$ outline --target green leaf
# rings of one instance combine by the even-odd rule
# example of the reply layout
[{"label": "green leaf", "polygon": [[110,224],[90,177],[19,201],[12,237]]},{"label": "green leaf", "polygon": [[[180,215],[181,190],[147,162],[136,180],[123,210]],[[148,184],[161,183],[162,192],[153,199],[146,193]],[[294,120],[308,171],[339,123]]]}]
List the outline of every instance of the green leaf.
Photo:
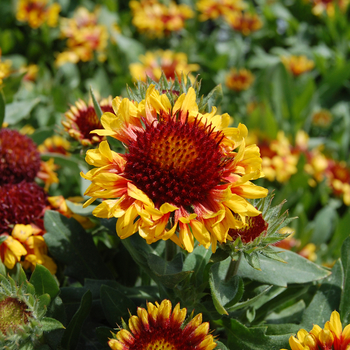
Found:
[{"label": "green leaf", "polygon": [[64,327],[62,324],[62,323],[55,319],[47,317],[44,317],[41,321],[42,326],[42,330],[45,332],[49,332],[58,329],[63,329]]},{"label": "green leaf", "polygon": [[268,284],[272,284],[278,286],[285,287],[289,284],[294,283],[306,283],[322,279],[328,276],[330,272],[293,252],[275,247],[270,247],[275,251],[279,253],[282,259],[286,261],[286,263],[282,263],[278,261],[270,259],[260,254],[260,261],[261,271],[256,270],[249,265],[247,261],[243,258],[238,269],[238,275],[242,277]]},{"label": "green leaf", "polygon": [[0,130],[2,127],[2,125],[4,121],[5,117],[5,99],[3,94],[1,90],[0,93]]},{"label": "green leaf", "polygon": [[115,327],[116,325],[120,323],[121,318],[127,319],[129,316],[129,310],[133,314],[136,310],[136,305],[124,294],[116,289],[102,284],[101,289],[101,301],[104,313],[107,319],[111,326]]},{"label": "green leaf", "polygon": [[33,108],[40,102],[40,98],[35,98],[37,99],[26,101],[17,101],[6,105],[4,122],[8,123],[10,125],[16,124],[18,122],[27,117]]},{"label": "green leaf", "polygon": [[303,315],[301,324],[306,330],[311,330],[314,324],[317,324],[322,327],[330,318],[332,312],[339,309],[340,298],[341,294],[343,279],[343,273],[341,263],[339,259],[332,269],[332,274],[328,277],[322,281],[322,283],[320,287],[314,296],[311,302],[306,309]]},{"label": "green leaf", "polygon": [[342,296],[341,294],[340,309],[341,319],[344,326],[350,323],[350,305],[349,301],[350,289],[350,236],[344,242],[341,251],[341,260],[344,272],[344,278]]},{"label": "green leaf", "polygon": [[315,218],[315,226],[311,241],[317,245],[327,242],[333,233],[337,223],[338,215],[335,207],[334,202],[330,202],[330,204],[322,208],[317,214]]},{"label": "green leaf", "polygon": [[215,340],[215,341],[217,345],[214,350],[229,350],[222,342]]},{"label": "green leaf", "polygon": [[67,207],[75,214],[77,214],[83,216],[90,216],[92,215],[92,211],[98,206],[95,205],[89,205],[88,207],[84,208],[83,209],[83,204],[79,203],[75,203],[68,200],[66,200]]},{"label": "green leaf", "polygon": [[45,140],[53,135],[53,128],[51,127],[41,127],[43,128],[36,129],[33,134],[27,135],[38,145],[42,144]]},{"label": "green leaf", "polygon": [[71,350],[75,349],[78,343],[80,335],[81,330],[84,322],[88,315],[89,315],[92,304],[92,295],[90,291],[88,291],[83,295],[80,306],[67,327],[65,332],[62,338],[61,345],[66,349]]},{"label": "green leaf", "polygon": [[156,255],[152,254],[149,255],[147,260],[150,268],[155,274],[157,278],[165,287],[169,288],[173,288],[179,283],[192,273],[192,271],[182,271],[183,264],[182,261],[182,253],[178,253],[172,261],[169,262]]},{"label": "green leaf", "polygon": [[34,271],[31,276],[30,280],[28,281],[35,287],[35,291],[37,295],[41,295],[46,293],[50,295],[51,299],[55,298],[59,291],[59,287],[56,280],[55,279],[52,275],[49,270],[42,265],[37,264]]},{"label": "green leaf", "polygon": [[203,113],[206,112],[210,112],[213,106],[219,107],[223,97],[223,93],[221,84],[219,84],[209,92],[209,93],[201,102],[199,107],[199,111]]},{"label": "green leaf", "polygon": [[101,258],[90,234],[87,233],[76,220],[67,218],[55,211],[45,211],[44,222],[45,228],[47,232],[44,237],[53,258],[57,261],[67,265],[65,272],[66,275],[75,278],[82,283],[84,278],[105,279],[113,279],[112,274],[105,265]]},{"label": "green leaf", "polygon": [[48,305],[50,304],[51,299],[49,295],[50,294],[43,294],[39,296],[38,301],[38,309],[39,314],[44,315],[46,313]]},{"label": "green leaf", "polygon": [[237,303],[241,298],[243,294],[244,288],[242,279],[238,276],[235,276],[226,281],[226,275],[232,261],[230,257],[222,261],[214,264],[210,267],[209,278],[209,283],[212,297],[214,305],[219,314],[223,315],[224,314],[228,315],[228,312],[225,308],[233,305]]},{"label": "green leaf", "polygon": [[228,335],[228,343],[227,345],[229,349],[250,350],[280,349],[288,347],[288,340],[291,334],[290,333],[282,335],[266,335],[267,327],[248,328],[243,325],[234,319],[224,319],[223,322]]},{"label": "green leaf", "polygon": [[186,271],[190,271],[190,270],[194,271],[191,278],[195,279],[197,285],[203,284],[203,279],[204,271],[212,255],[211,249],[206,249],[203,245],[199,245],[194,248],[190,255],[189,253],[184,261],[183,270]]},{"label": "green leaf", "polygon": [[95,111],[95,112],[99,119],[101,119],[101,117],[103,113],[101,108],[94,94],[92,87],[90,87],[90,93],[93,103]]},{"label": "green leaf", "polygon": [[0,236],[0,245],[6,240],[8,236],[4,235],[6,236]]}]

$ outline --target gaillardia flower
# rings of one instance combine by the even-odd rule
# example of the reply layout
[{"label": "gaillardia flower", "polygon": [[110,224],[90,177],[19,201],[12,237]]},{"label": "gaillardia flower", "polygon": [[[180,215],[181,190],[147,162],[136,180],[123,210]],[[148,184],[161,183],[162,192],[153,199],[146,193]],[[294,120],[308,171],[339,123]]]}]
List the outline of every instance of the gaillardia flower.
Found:
[{"label": "gaillardia flower", "polygon": [[1,47],[0,49],[0,87],[3,83],[3,79],[8,77],[11,73],[12,69],[11,71],[12,62],[13,61],[9,60],[2,61],[1,56]]},{"label": "gaillardia flower", "polygon": [[69,155],[70,143],[69,141],[58,135],[53,135],[53,136],[46,139],[45,140],[42,144],[38,146],[38,151],[41,153],[58,153],[64,155]]},{"label": "gaillardia flower", "polygon": [[28,181],[33,181],[40,169],[40,162],[41,164],[40,155],[35,144],[28,136],[20,134],[18,131],[4,128],[0,130],[0,185],[8,183],[17,183],[23,180]]},{"label": "gaillardia flower", "polygon": [[175,1],[170,1],[167,6],[155,0],[133,0],[129,3],[133,16],[132,24],[141,32],[151,37],[163,37],[164,35],[168,35],[172,32],[181,30],[185,24],[185,20],[193,17],[194,16],[193,12],[189,6],[182,4],[178,5]]},{"label": "gaillardia flower", "polygon": [[349,349],[350,343],[350,325],[347,325],[343,330],[338,311],[333,311],[331,315],[330,320],[326,322],[323,330],[319,325],[314,325],[310,333],[303,329],[299,330],[296,337],[290,336],[289,343],[292,350],[344,350]]},{"label": "gaillardia flower", "polygon": [[245,69],[241,69],[237,70],[236,68],[232,68],[226,76],[225,81],[226,86],[231,90],[237,91],[237,92],[241,91],[246,90],[251,86],[254,81],[254,77],[253,75],[249,70]]},{"label": "gaillardia flower", "polygon": [[130,72],[134,80],[140,80],[146,82],[146,76],[150,77],[153,81],[159,81],[159,80],[163,71],[167,79],[172,79],[174,82],[176,75],[180,82],[182,74],[191,78],[194,79],[189,73],[199,70],[199,65],[195,64],[188,64],[187,54],[179,52],[174,52],[170,50],[158,50],[154,52],[146,52],[145,56],[140,56],[139,59],[141,63],[133,63],[129,65]]},{"label": "gaillardia flower", "polygon": [[[267,195],[267,189],[255,185],[249,181],[261,177],[261,160],[258,147],[254,145],[245,147],[247,128],[241,124],[236,128],[229,128],[230,117],[228,114],[216,115],[216,107],[209,113],[202,114],[198,110],[195,91],[191,86],[186,93],[181,94],[172,106],[166,93],[161,95],[154,85],[150,85],[143,100],[138,102],[116,97],[113,101],[114,114],[108,112],[103,114],[101,121],[104,129],[94,131],[101,136],[111,136],[122,142],[127,148],[127,154],[120,154],[112,152],[107,141],[101,142],[98,149],[87,151],[86,162],[97,167],[82,176],[92,182],[85,194],[92,197],[85,205],[92,203],[97,198],[106,199],[92,211],[95,216],[105,218],[118,217],[116,229],[118,234],[123,240],[137,231],[150,244],[161,239],[166,240],[170,239],[191,253],[194,247],[194,237],[207,249],[212,243],[212,251],[216,250],[217,241],[224,242],[229,238],[228,229],[240,227],[245,224],[245,217],[256,216],[261,213],[248,202],[246,198],[261,198]],[[239,221],[234,214],[240,216]]]},{"label": "gaillardia flower", "polygon": [[313,69],[315,65],[313,61],[308,59],[306,56],[297,56],[293,55],[291,56],[282,56],[281,59],[287,70],[291,72],[294,76],[298,76]]},{"label": "gaillardia flower", "polygon": [[48,5],[47,0],[20,0],[18,1],[16,17],[18,21],[24,22],[28,22],[29,26],[33,28],[39,28],[43,23],[47,23],[51,27],[56,27],[58,19],[58,15],[61,9],[59,3],[53,3],[52,5]]},{"label": "gaillardia flower", "polygon": [[[106,138],[90,134],[90,132],[97,128],[101,128],[102,125],[95,111],[93,104],[91,100],[88,105],[82,100],[80,98],[65,114],[65,119],[62,124],[71,137],[77,140],[84,146],[88,146],[93,144],[98,143]],[[104,112],[113,112],[112,103],[112,98],[110,97],[106,99],[103,99],[100,103],[101,110]]]},{"label": "gaillardia flower", "polygon": [[128,323],[129,329],[121,329],[117,334],[113,334],[114,338],[109,340],[108,344],[112,350],[117,350],[159,349],[170,350],[213,350],[216,346],[213,336],[209,332],[209,322],[202,323],[202,314],[197,315],[185,325],[183,325],[187,311],[185,308],[181,309],[179,302],[172,311],[172,303],[168,300],[163,300],[161,304],[155,303],[155,305],[149,302],[147,304],[147,310],[143,308],[138,307],[137,312],[137,316],[131,316]]},{"label": "gaillardia flower", "polygon": [[310,0],[312,3],[313,8],[312,9],[312,13],[317,16],[321,16],[324,12],[325,13],[330,17],[334,17],[337,7],[342,13],[346,13],[349,4],[349,0]]},{"label": "gaillardia flower", "polygon": [[75,12],[73,18],[63,18],[60,26],[62,38],[67,38],[67,50],[59,54],[56,59],[56,64],[60,66],[67,62],[76,63],[80,61],[86,62],[92,60],[95,52],[99,61],[103,61],[107,58],[105,52],[109,35],[107,28],[105,25],[98,24],[98,19],[96,11],[91,14],[86,8],[80,7]]},{"label": "gaillardia flower", "polygon": [[241,0],[200,0],[196,2],[196,6],[199,12],[201,13],[199,17],[200,21],[205,21],[209,19],[215,19],[228,13],[235,12],[239,12],[246,8],[246,4]]},{"label": "gaillardia flower", "polygon": [[50,299],[47,294],[37,297],[34,286],[25,280],[25,275],[22,270],[16,280],[8,276],[0,275],[0,343],[3,349],[13,350],[26,348],[30,349],[39,348],[43,342],[43,334],[59,328],[64,328],[60,322],[54,319],[44,317],[46,313]]},{"label": "gaillardia flower", "polygon": [[253,32],[257,31],[261,28],[263,23],[257,14],[248,12],[240,11],[236,11],[234,12],[229,12],[224,15],[224,18],[231,28],[242,33],[245,36],[249,35]]}]

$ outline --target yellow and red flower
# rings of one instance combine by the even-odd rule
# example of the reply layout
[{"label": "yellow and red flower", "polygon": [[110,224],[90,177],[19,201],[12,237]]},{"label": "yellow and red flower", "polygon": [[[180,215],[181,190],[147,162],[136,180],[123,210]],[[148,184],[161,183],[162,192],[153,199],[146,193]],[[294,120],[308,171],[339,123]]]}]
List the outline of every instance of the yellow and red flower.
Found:
[{"label": "yellow and red flower", "polygon": [[182,4],[178,5],[175,1],[170,1],[168,6],[158,2],[157,0],[142,0],[138,1],[134,0],[129,2],[133,15],[132,23],[140,32],[152,37],[163,37],[164,35],[168,35],[172,32],[181,30],[185,24],[185,20],[193,17],[194,13],[189,6]]},{"label": "yellow and red flower", "polygon": [[71,143],[62,137],[57,135],[53,135],[53,136],[46,139],[45,140],[42,144],[38,146],[38,151],[41,153],[58,153],[64,155],[69,155],[70,144]]},{"label": "yellow and red flower", "polygon": [[290,56],[282,56],[281,59],[287,70],[291,72],[294,76],[298,76],[313,69],[315,65],[313,61],[308,59],[306,56],[298,56],[292,55]]},{"label": "yellow and red flower", "polygon": [[113,334],[114,338],[109,340],[108,344],[112,350],[160,349],[183,350],[213,350],[216,346],[213,335],[209,334],[209,322],[202,323],[202,314],[198,314],[185,325],[184,324],[187,312],[186,308],[180,309],[179,302],[172,311],[172,303],[168,300],[163,300],[161,304],[155,303],[155,305],[149,302],[147,304],[147,310],[143,308],[138,307],[137,312],[137,316],[131,316],[129,320],[129,330],[125,329],[119,330],[117,334]]},{"label": "yellow and red flower", "polygon": [[106,26],[98,24],[97,13],[90,13],[86,8],[80,7],[75,12],[73,18],[66,18],[62,19],[61,28],[61,34],[62,38],[67,38],[67,50],[57,55],[56,64],[59,66],[67,62],[76,63],[80,61],[86,62],[92,60],[95,52],[99,61],[104,61],[106,58],[105,52],[109,35]]},{"label": "yellow and red flower", "polygon": [[312,124],[315,126],[323,128],[328,128],[332,122],[333,118],[333,117],[330,111],[326,109],[320,109],[320,110],[312,114]]},{"label": "yellow and red flower", "polygon": [[46,267],[53,274],[55,274],[57,270],[57,266],[51,257],[48,256],[48,249],[42,234],[46,232],[32,224],[25,225],[21,224],[16,224],[13,229],[11,235],[5,234],[0,235],[0,236],[7,236],[6,240],[0,245],[0,255],[2,260],[7,268],[12,269],[17,262],[21,262],[24,269],[29,269],[34,270],[36,264],[40,264]]},{"label": "yellow and red flower", "polygon": [[[87,151],[86,162],[97,167],[82,176],[92,182],[85,194],[92,197],[85,205],[92,203],[97,198],[106,199],[94,209],[93,214],[98,217],[109,218],[114,217],[118,218],[116,229],[119,236],[123,239],[129,237],[137,231],[150,244],[161,239],[166,240],[170,239],[191,253],[194,247],[194,237],[207,249],[212,243],[212,251],[216,250],[217,242],[227,242],[229,229],[241,227],[246,217],[256,216],[261,213],[248,202],[246,198],[257,198],[266,197],[268,190],[255,185],[250,181],[261,177],[261,160],[258,147],[254,145],[246,147],[247,128],[242,124],[235,128],[229,128],[230,117],[228,114],[216,115],[216,107],[209,113],[203,114],[199,112],[194,89],[190,88],[187,93],[182,94],[172,106],[166,94],[160,94],[152,84],[147,90],[145,99],[139,103],[117,97],[113,101],[114,114],[108,112],[103,114],[101,119],[104,129],[94,131],[101,136],[110,136],[119,140],[127,147],[128,153],[120,154],[112,152],[107,141],[101,142],[98,149]],[[234,217],[234,213],[240,216],[240,220]]]},{"label": "yellow and red flower", "polygon": [[292,335],[289,340],[289,343],[292,350],[326,350],[330,349],[335,350],[344,350],[349,348],[350,342],[350,325],[348,325],[343,329],[340,319],[339,313],[337,311],[333,311],[331,315],[330,320],[326,322],[323,330],[319,325],[314,325],[310,333],[303,329],[299,330],[296,337]]},{"label": "yellow and red flower", "polygon": [[246,90],[251,86],[254,81],[254,77],[252,73],[248,70],[243,68],[238,70],[236,68],[232,68],[226,76],[225,81],[226,86],[231,90],[238,91],[236,92]]},{"label": "yellow and red flower", "polygon": [[[62,124],[71,137],[79,141],[83,146],[87,146],[98,143],[106,138],[90,134],[90,132],[97,128],[101,128],[102,125],[95,111],[92,101],[90,100],[88,106],[83,100],[79,99],[65,114],[65,119]],[[113,112],[112,103],[112,97],[108,97],[108,98],[101,100],[100,105],[102,112]]]},{"label": "yellow and red flower", "polygon": [[332,189],[335,195],[342,196],[344,203],[349,206],[350,204],[350,169],[344,161],[339,162],[332,159],[328,159],[328,165],[325,171],[325,175],[328,183]]},{"label": "yellow and red flower", "polygon": [[199,0],[196,4],[197,9],[201,13],[199,17],[200,21],[205,21],[211,19],[217,19],[218,17],[226,15],[231,12],[240,12],[246,8],[246,4],[241,0]]},{"label": "yellow and red flower", "polygon": [[[170,50],[158,50],[154,52],[148,52],[143,56],[139,56],[140,63],[133,63],[129,65],[130,72],[134,80],[140,80],[145,82],[147,76],[156,81],[160,79],[162,71],[168,80],[175,80],[175,76],[177,76],[180,82],[182,74],[186,76],[191,72],[199,70],[199,65],[195,64],[188,64],[187,54],[179,52],[174,52]],[[189,75],[191,80],[195,78],[191,75]]]},{"label": "yellow and red flower", "polygon": [[245,36],[249,35],[253,32],[257,31],[261,28],[263,24],[260,18],[257,14],[248,12],[240,11],[232,11],[234,12],[229,12],[224,15],[224,18],[231,28],[242,33]]},{"label": "yellow and red flower", "polygon": [[312,13],[317,16],[319,16],[325,13],[330,17],[334,17],[335,13],[336,7],[343,13],[345,13],[347,9],[349,4],[349,0],[311,0],[313,8],[312,9]]},{"label": "yellow and red flower", "polygon": [[58,20],[58,15],[60,11],[61,7],[58,3],[54,3],[49,6],[47,0],[20,0],[18,1],[16,17],[18,21],[23,22],[28,22],[29,26],[33,28],[39,28],[43,23],[47,23],[51,27],[56,27]]},{"label": "yellow and red flower", "polygon": [[299,154],[293,152],[293,148],[283,131],[279,131],[275,140],[270,140],[266,138],[261,138],[259,141],[259,136],[256,136],[258,147],[259,145],[262,161],[262,169],[265,176],[269,181],[277,181],[282,183],[288,181],[291,175],[295,174],[297,171],[297,165],[299,158]]}]

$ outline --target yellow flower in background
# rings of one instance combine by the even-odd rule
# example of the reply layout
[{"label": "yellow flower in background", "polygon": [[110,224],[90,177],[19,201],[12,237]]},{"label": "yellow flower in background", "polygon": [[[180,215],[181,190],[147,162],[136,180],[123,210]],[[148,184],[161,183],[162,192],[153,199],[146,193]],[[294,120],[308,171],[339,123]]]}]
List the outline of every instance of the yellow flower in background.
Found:
[{"label": "yellow flower in background", "polygon": [[282,62],[285,66],[287,70],[291,72],[294,76],[298,76],[313,69],[315,65],[313,61],[308,59],[306,56],[298,56],[292,55],[290,56],[282,56],[281,59]]},{"label": "yellow flower in background", "polygon": [[[71,137],[79,141],[83,146],[87,146],[98,143],[105,139],[104,137],[100,137],[96,135],[89,133],[97,128],[101,128],[102,126],[100,120],[95,111],[92,100],[89,101],[89,104],[86,104],[83,100],[79,99],[65,114],[65,118],[62,122],[62,124]],[[107,98],[101,100],[100,105],[102,112],[113,112],[112,103],[112,97],[110,96]]]},{"label": "yellow flower in background", "polygon": [[[145,82],[147,76],[157,82],[160,78],[163,71],[167,79],[175,80],[175,76],[177,76],[180,82],[182,74],[186,76],[191,72],[199,70],[199,65],[195,64],[188,64],[188,59],[186,53],[174,52],[170,50],[158,50],[154,52],[147,51],[145,55],[138,56],[141,63],[133,63],[129,65],[130,72],[134,80],[140,80]],[[195,78],[191,75],[190,75],[191,80]]]},{"label": "yellow flower in background", "polygon": [[344,204],[348,206],[350,205],[350,169],[347,165],[345,161],[336,161],[332,159],[328,159],[328,165],[325,171],[325,176],[329,185],[332,189],[335,195],[343,197]]},{"label": "yellow flower in background", "polygon": [[277,181],[282,183],[288,181],[291,175],[295,174],[297,171],[297,164],[299,159],[299,155],[294,153],[292,146],[283,131],[279,131],[275,140],[270,140],[266,138],[260,138],[257,134],[255,140],[251,138],[250,142],[257,143],[259,147],[262,160],[262,170],[266,178],[270,181]]},{"label": "yellow flower in background", "polygon": [[349,0],[311,0],[313,8],[312,9],[312,13],[317,16],[319,16],[325,13],[330,17],[334,17],[336,8],[337,6],[342,13],[346,13],[349,4]]},{"label": "yellow flower in background", "polygon": [[315,126],[323,128],[328,128],[332,122],[333,121],[333,117],[330,111],[326,109],[320,109],[320,110],[312,114],[312,124]]},{"label": "yellow flower in background", "polygon": [[200,21],[205,21],[211,19],[216,19],[219,17],[231,12],[240,12],[246,8],[246,4],[241,0],[199,0],[196,4],[197,10],[201,13],[199,17]]},{"label": "yellow flower in background", "polygon": [[249,35],[253,32],[257,31],[261,28],[263,24],[259,16],[253,13],[240,11],[236,11],[234,12],[229,12],[224,14],[224,18],[231,28],[242,33],[245,36]]},{"label": "yellow flower in background", "polygon": [[69,155],[70,143],[69,141],[58,135],[52,135],[54,136],[48,138],[40,145],[37,148],[40,153],[57,153],[65,155]]},{"label": "yellow flower in background", "polygon": [[59,66],[67,62],[76,63],[80,61],[86,62],[92,60],[94,57],[94,53],[96,53],[99,60],[103,62],[106,58],[105,52],[109,35],[107,28],[105,25],[98,24],[98,20],[97,11],[90,13],[86,8],[80,7],[75,11],[73,18],[62,18],[60,29],[62,38],[67,38],[67,50],[62,53],[59,53],[56,59],[56,65]]},{"label": "yellow flower in background", "polygon": [[51,185],[55,183],[59,183],[59,180],[57,176],[56,170],[58,170],[59,166],[53,162],[55,161],[53,160],[55,159],[51,158],[47,161],[41,161],[40,168],[39,172],[37,173],[37,177],[43,181],[45,185],[44,187],[45,191],[48,191]]},{"label": "yellow flower in background", "polygon": [[[229,127],[230,118],[229,114],[217,115],[215,106],[210,113],[199,113],[194,89],[190,88],[186,94],[182,94],[172,106],[166,94],[160,94],[152,84],[146,92],[146,99],[138,103],[117,97],[113,101],[114,114],[105,112],[101,119],[104,129],[94,131],[101,136],[111,136],[122,142],[127,148],[127,154],[119,154],[112,151],[106,141],[101,142],[98,149],[87,151],[86,162],[96,167],[82,176],[92,182],[84,194],[92,197],[85,205],[92,203],[97,198],[105,199],[92,211],[95,216],[105,218],[118,217],[116,229],[119,236],[123,239],[137,232],[150,244],[161,239],[166,240],[170,239],[189,252],[193,250],[195,237],[207,250],[212,243],[212,251],[216,250],[217,242],[227,242],[229,229],[243,226],[247,217],[259,215],[259,211],[245,199],[266,197],[268,190],[255,185],[250,181],[262,177],[260,151],[256,145],[246,146],[245,141],[248,131],[242,123],[237,128]],[[238,215],[240,219],[235,218],[234,213]]]},{"label": "yellow flower in background", "polygon": [[310,333],[303,329],[299,330],[296,337],[292,335],[289,340],[289,343],[292,350],[330,350],[328,349],[337,350],[345,350],[349,349],[350,343],[350,325],[348,325],[343,329],[340,319],[339,313],[337,311],[333,311],[331,315],[330,320],[326,322],[323,329],[319,325],[314,325]]},{"label": "yellow flower in background", "polygon": [[0,245],[0,253],[1,259],[7,268],[12,269],[17,262],[20,262],[24,268],[33,270],[38,263],[49,269],[52,274],[56,274],[57,267],[52,258],[48,256],[48,250],[44,238],[41,236],[45,233],[41,229],[34,225],[16,224],[13,229],[11,235],[3,234],[0,236],[7,236],[6,240]]},{"label": "yellow flower in background", "polygon": [[252,73],[248,70],[243,68],[238,70],[235,68],[231,68],[225,79],[225,84],[230,90],[239,91],[247,90],[252,84],[254,81],[254,77]]},{"label": "yellow flower in background", "polygon": [[164,35],[168,35],[172,32],[181,30],[185,24],[185,20],[193,17],[194,13],[189,6],[182,4],[178,5],[175,1],[170,1],[167,6],[155,0],[142,0],[138,1],[134,0],[129,3],[133,15],[132,24],[142,33],[151,37],[163,37]]},{"label": "yellow flower in background", "polygon": [[[69,208],[67,204],[66,199],[62,196],[50,196],[49,198],[48,196],[48,201],[53,209],[57,210],[57,211],[63,215],[68,218],[73,218],[79,222],[82,226],[83,228],[87,229],[91,228],[95,226],[93,222],[87,217],[85,217],[81,215],[76,214],[72,211]],[[71,197],[67,199],[74,203],[78,206],[82,207],[82,203],[85,199],[82,197]]]},{"label": "yellow flower in background", "polygon": [[24,81],[28,81],[35,82],[36,79],[39,71],[39,69],[38,65],[34,64],[30,64],[29,66],[23,67],[18,71],[21,73],[25,73],[24,77],[23,78]]},{"label": "yellow flower in background", "polygon": [[11,67],[12,65],[12,64],[11,60],[7,60],[3,61],[2,62],[1,55],[2,52],[0,47],[0,87],[3,83],[3,79],[4,79],[11,75],[12,71]]},{"label": "yellow flower in background", "polygon": [[56,27],[58,20],[58,15],[61,9],[59,3],[48,4],[47,0],[19,0],[18,2],[16,16],[17,20],[21,22],[28,22],[29,26],[35,29],[36,28],[40,27],[43,23],[47,23],[50,27]]},{"label": "yellow flower in background", "polygon": [[186,308],[180,309],[179,302],[172,311],[172,303],[168,300],[163,300],[161,304],[155,303],[155,305],[149,302],[147,304],[147,310],[143,308],[138,307],[137,312],[137,316],[131,316],[129,320],[129,330],[125,329],[121,329],[117,334],[113,334],[113,339],[110,339],[108,343],[111,349],[116,350],[158,349],[181,350],[213,350],[216,346],[213,335],[209,334],[209,322],[202,323],[202,314],[198,314],[185,325],[184,324],[187,312]]}]

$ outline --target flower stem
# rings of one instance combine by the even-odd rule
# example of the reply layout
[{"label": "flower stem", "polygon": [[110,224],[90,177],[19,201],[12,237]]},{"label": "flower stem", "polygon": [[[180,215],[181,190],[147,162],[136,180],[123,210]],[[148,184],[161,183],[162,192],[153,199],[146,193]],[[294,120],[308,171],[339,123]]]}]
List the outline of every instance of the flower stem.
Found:
[{"label": "flower stem", "polygon": [[239,253],[239,256],[237,260],[233,260],[233,258],[230,262],[230,264],[226,273],[225,280],[225,282],[229,281],[231,278],[237,274],[238,270],[242,257],[242,253]]},{"label": "flower stem", "polygon": [[165,257],[166,262],[167,261],[172,261],[176,254],[176,244],[170,240],[168,240],[170,239],[166,240]]}]

